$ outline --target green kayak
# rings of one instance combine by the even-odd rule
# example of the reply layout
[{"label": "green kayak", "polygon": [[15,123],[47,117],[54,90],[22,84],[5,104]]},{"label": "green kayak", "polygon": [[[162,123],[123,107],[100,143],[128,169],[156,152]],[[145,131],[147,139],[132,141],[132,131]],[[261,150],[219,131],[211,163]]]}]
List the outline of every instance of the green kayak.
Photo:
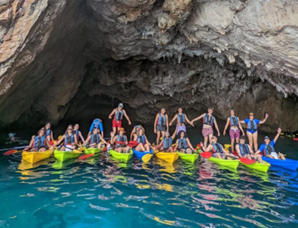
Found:
[{"label": "green kayak", "polygon": [[91,154],[100,153],[102,149],[94,148],[87,148],[89,149],[85,149],[84,152],[86,154]]},{"label": "green kayak", "polygon": [[232,169],[237,169],[237,168],[239,165],[240,161],[238,160],[231,160],[221,159],[213,157],[211,157],[207,160],[209,160],[220,165],[228,167]]},{"label": "green kayak", "polygon": [[270,166],[270,164],[266,162],[264,164],[257,162],[249,165],[241,162],[242,165],[249,168],[257,170],[263,172],[267,172]]},{"label": "green kayak", "polygon": [[110,150],[109,152],[112,157],[118,160],[123,162],[127,162],[131,159],[133,155],[133,151],[131,149],[129,153],[120,153],[113,150]]},{"label": "green kayak", "polygon": [[54,157],[58,160],[62,162],[67,160],[77,158],[81,155],[82,155],[82,152],[74,150],[75,151],[63,151],[55,150],[54,153]]},{"label": "green kayak", "polygon": [[188,154],[177,152],[179,156],[179,158],[183,159],[181,160],[187,161],[193,163],[197,160],[199,155],[197,154]]}]

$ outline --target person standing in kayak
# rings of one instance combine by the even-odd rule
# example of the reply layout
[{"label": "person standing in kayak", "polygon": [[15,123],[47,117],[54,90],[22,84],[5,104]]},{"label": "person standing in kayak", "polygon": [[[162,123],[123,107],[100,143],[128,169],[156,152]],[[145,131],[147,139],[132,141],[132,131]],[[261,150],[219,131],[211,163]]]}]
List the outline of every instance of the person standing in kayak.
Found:
[{"label": "person standing in kayak", "polygon": [[50,146],[45,135],[45,128],[42,128],[38,131],[37,136],[32,136],[32,138],[28,147],[23,150],[25,151],[29,151],[34,152],[38,151],[42,152],[47,150],[46,149],[50,148]]},{"label": "person standing in kayak", "polygon": [[51,123],[49,122],[48,121],[45,125],[45,132],[46,130],[45,135],[46,137],[48,142],[52,141],[53,142],[54,140],[53,135],[53,131],[51,129]]},{"label": "person standing in kayak", "polygon": [[211,142],[206,149],[202,142],[201,145],[201,147],[205,152],[210,151],[213,153],[212,157],[223,159],[227,158],[228,155],[229,157],[229,153],[225,150],[224,149],[222,145],[218,143],[217,138],[216,136],[212,136],[211,141]]},{"label": "person standing in kayak", "polygon": [[118,107],[116,108],[110,113],[109,118],[110,119],[112,119],[113,114],[114,116],[114,118],[112,122],[112,126],[114,135],[116,134],[117,130],[118,129],[122,127],[122,125],[123,115],[127,120],[129,125],[131,125],[131,122],[129,118],[124,109],[124,107],[123,103],[119,103]]},{"label": "person standing in kayak", "polygon": [[194,124],[194,122],[203,118],[203,123],[202,134],[204,138],[204,146],[206,149],[208,142],[208,138],[210,144],[212,142],[213,132],[213,125],[214,125],[218,133],[218,136],[220,136],[220,132],[215,118],[212,114],[213,114],[213,107],[209,107],[208,109],[208,113],[205,113],[199,116],[191,121],[191,124]]},{"label": "person standing in kayak", "polygon": [[165,136],[158,146],[154,147],[160,151],[168,152],[172,152],[174,151],[173,148],[173,141],[175,137],[175,136],[174,134],[171,138],[170,135],[170,134],[167,130],[167,132],[165,132]]},{"label": "person standing in kayak", "polygon": [[181,107],[179,108],[178,109],[178,113],[174,116],[172,120],[170,121],[169,126],[171,126],[176,119],[177,121],[177,123],[175,131],[173,135],[174,137],[177,133],[178,136],[178,132],[182,131],[186,132],[186,122],[192,126],[194,126],[190,121],[187,116],[187,115],[183,113],[183,109]]},{"label": "person standing in kayak", "polygon": [[54,144],[54,148],[55,147],[60,144],[64,139],[64,142],[61,147],[60,150],[63,151],[71,151],[75,149],[76,149],[77,141],[76,135],[73,131],[73,126],[71,125],[69,125],[64,135],[60,138],[58,142]]},{"label": "person standing in kayak", "polygon": [[275,137],[271,142],[270,139],[267,135],[266,137],[265,135],[264,142],[260,147],[256,153],[257,154],[262,154],[267,157],[275,159],[280,159],[285,160],[285,155],[279,152],[277,153],[274,147],[279,137],[281,132],[281,128],[278,128],[277,133]]},{"label": "person standing in kayak", "polygon": [[179,137],[176,141],[175,151],[177,151],[177,150],[182,153],[184,153],[191,154],[194,150],[194,149],[191,143],[190,144],[190,140],[186,137],[185,133],[186,133],[185,131],[181,131],[178,133]]},{"label": "person standing in kayak", "polygon": [[93,128],[96,128],[100,130],[100,133],[103,138],[104,136],[104,131],[103,127],[102,120],[98,118],[97,118],[95,119],[94,119],[90,127],[88,136],[91,135],[92,131],[93,133]]},{"label": "person standing in kayak", "polygon": [[137,134],[135,134],[134,139],[135,142],[137,142],[137,146],[134,149],[138,151],[145,152],[149,152],[150,150],[151,145],[148,140],[145,134],[145,131],[143,127],[138,127]]},{"label": "person standing in kayak", "polygon": [[265,116],[266,117],[262,120],[255,119],[253,113],[249,113],[249,119],[245,119],[239,122],[247,125],[247,135],[249,142],[249,144],[252,150],[257,151],[258,149],[258,124],[262,124],[266,122],[266,121],[269,116],[266,112]]},{"label": "person standing in kayak", "polygon": [[236,151],[239,157],[242,158],[254,159],[258,161],[260,162],[258,163],[264,163],[262,159],[262,156],[258,154],[254,154],[254,153],[248,144],[245,143],[245,136],[241,136],[243,137],[240,137],[240,141],[238,145],[237,143],[235,147],[236,149]]},{"label": "person standing in kayak", "polygon": [[240,123],[239,117],[235,116],[234,110],[231,110],[230,113],[230,117],[228,117],[226,123],[223,133],[223,135],[226,135],[226,131],[229,125],[230,125],[230,131],[229,133],[231,141],[231,148],[233,152],[235,150],[234,146],[235,140],[237,145],[239,143],[240,135],[240,129],[242,133],[242,136],[246,135],[245,134]]},{"label": "person standing in kayak", "polygon": [[111,138],[111,144],[114,144],[115,149],[114,150],[120,153],[128,153],[131,148],[127,146],[128,142],[127,137],[125,134],[126,133],[123,127],[118,129],[118,134],[115,136]]},{"label": "person standing in kayak", "polygon": [[96,127],[94,127],[92,133],[89,135],[88,136],[86,140],[85,141],[82,146],[84,146],[88,144],[89,144],[89,148],[96,148],[100,149],[101,148],[103,144],[108,144],[104,139],[100,133],[99,129]]},{"label": "person standing in kayak", "polygon": [[154,123],[154,133],[157,134],[156,144],[159,145],[160,137],[164,138],[165,134],[165,132],[167,132],[169,131],[168,114],[167,116],[166,111],[163,107],[158,114],[156,116]]},{"label": "person standing in kayak", "polygon": [[80,130],[79,129],[80,125],[79,127],[79,124],[75,124],[74,127],[74,131],[76,135],[78,143],[81,142],[83,143],[85,140]]}]

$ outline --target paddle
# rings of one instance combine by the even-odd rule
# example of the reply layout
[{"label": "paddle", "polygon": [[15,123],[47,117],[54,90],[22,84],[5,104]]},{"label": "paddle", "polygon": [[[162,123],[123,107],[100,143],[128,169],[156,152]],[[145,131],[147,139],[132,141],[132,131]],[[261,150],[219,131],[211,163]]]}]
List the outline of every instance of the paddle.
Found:
[{"label": "paddle", "polygon": [[15,153],[23,151],[24,150],[18,150],[20,151],[16,150],[10,150],[4,153],[5,156],[8,156]]},{"label": "paddle", "polygon": [[28,147],[28,145],[26,146],[22,146],[9,148],[5,148],[0,150],[0,152],[4,151],[15,150],[23,149],[27,147]]},{"label": "paddle", "polygon": [[249,165],[256,163],[256,160],[254,160],[246,158],[238,158],[238,160],[239,160],[243,163]]},{"label": "paddle", "polygon": [[212,152],[204,152],[200,153],[200,156],[204,158],[209,159],[211,156],[212,158]]},{"label": "paddle", "polygon": [[78,158],[79,160],[83,160],[93,156],[96,154],[86,154],[84,155],[83,155]]},{"label": "paddle", "polygon": [[145,163],[150,161],[153,155],[154,154],[146,154],[142,157],[142,161]]}]

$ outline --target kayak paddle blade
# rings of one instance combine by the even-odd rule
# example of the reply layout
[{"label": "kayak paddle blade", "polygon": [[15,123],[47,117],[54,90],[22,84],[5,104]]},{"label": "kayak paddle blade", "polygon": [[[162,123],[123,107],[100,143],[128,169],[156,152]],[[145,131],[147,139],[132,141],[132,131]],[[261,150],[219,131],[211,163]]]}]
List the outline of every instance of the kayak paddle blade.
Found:
[{"label": "kayak paddle blade", "polygon": [[200,156],[204,158],[208,159],[212,156],[212,152],[203,152],[199,154],[201,155]]},{"label": "kayak paddle blade", "polygon": [[15,150],[10,150],[6,152],[5,151],[4,155],[7,156],[15,153],[19,151]]},{"label": "kayak paddle blade", "polygon": [[87,155],[83,155],[79,157],[79,160],[83,160],[93,156],[96,154],[85,154]]},{"label": "kayak paddle blade", "polygon": [[153,155],[151,154],[146,154],[142,157],[142,161],[145,163],[150,161]]},{"label": "kayak paddle blade", "polygon": [[243,163],[248,164],[246,165],[250,165],[256,162],[256,160],[254,160],[246,158],[239,158],[239,160]]}]

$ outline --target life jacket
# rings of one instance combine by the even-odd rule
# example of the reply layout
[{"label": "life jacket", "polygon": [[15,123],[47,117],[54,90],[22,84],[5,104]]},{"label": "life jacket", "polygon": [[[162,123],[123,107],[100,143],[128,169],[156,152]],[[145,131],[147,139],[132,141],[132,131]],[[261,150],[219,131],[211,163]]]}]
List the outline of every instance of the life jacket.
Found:
[{"label": "life jacket", "polygon": [[180,137],[178,140],[178,143],[179,149],[187,149],[188,147],[187,141],[186,138],[181,139]]},{"label": "life jacket", "polygon": [[164,126],[166,125],[166,116],[165,115],[163,116],[162,117],[161,113],[159,113],[159,117],[157,121],[157,125]]},{"label": "life jacket", "polygon": [[163,148],[166,149],[170,148],[172,145],[172,138],[170,137],[168,138],[164,137],[163,144]]},{"label": "life jacket", "polygon": [[[120,142],[126,142],[127,140],[126,135],[124,135],[121,137],[119,133],[117,136],[117,141]],[[124,144],[117,144],[116,147],[120,147],[125,145]]]},{"label": "life jacket", "polygon": [[75,142],[74,138],[74,134],[72,133],[70,136],[68,133],[65,135],[65,140],[64,141],[65,147],[67,144],[71,144]]},{"label": "life jacket", "polygon": [[267,146],[266,144],[263,152],[264,155],[269,155],[272,153],[270,152],[275,152],[275,150],[273,146],[269,143]]},{"label": "life jacket", "polygon": [[49,129],[51,128],[47,129],[45,135],[46,137],[51,135],[51,129]]},{"label": "life jacket", "polygon": [[38,149],[42,147],[45,147],[46,145],[46,144],[45,140],[46,136],[43,136],[39,137],[41,136],[36,136],[34,141],[33,148],[38,148]]},{"label": "life jacket", "polygon": [[123,118],[123,110],[119,111],[117,107],[116,112],[114,116],[114,119],[118,121],[121,121]]},{"label": "life jacket", "polygon": [[145,144],[146,143],[146,139],[144,135],[140,136],[138,134],[137,138],[137,142],[140,143]]},{"label": "life jacket", "polygon": [[237,117],[235,115],[234,117],[230,116],[230,126],[235,126],[239,127],[239,122]]},{"label": "life jacket", "polygon": [[185,116],[182,112],[181,116],[178,112],[177,117],[177,123],[180,124],[184,124],[185,122]]},{"label": "life jacket", "polygon": [[91,136],[90,140],[90,144],[97,144],[101,141],[100,140],[99,134],[96,134],[92,133]]},{"label": "life jacket", "polygon": [[214,120],[214,118],[212,114],[209,120],[209,116],[207,112],[203,120],[203,124],[204,124],[208,125],[213,126]]},{"label": "life jacket", "polygon": [[250,130],[257,130],[257,125],[255,121],[256,120],[249,120],[249,121],[247,125],[247,129]]},{"label": "life jacket", "polygon": [[224,152],[221,145],[218,143],[212,143],[213,149],[213,153],[219,153],[223,154]]},{"label": "life jacket", "polygon": [[250,150],[247,144],[239,144],[239,147],[241,155],[243,156],[247,154],[250,154]]},{"label": "life jacket", "polygon": [[76,133],[77,140],[79,140],[79,130],[75,130],[75,135]]}]

